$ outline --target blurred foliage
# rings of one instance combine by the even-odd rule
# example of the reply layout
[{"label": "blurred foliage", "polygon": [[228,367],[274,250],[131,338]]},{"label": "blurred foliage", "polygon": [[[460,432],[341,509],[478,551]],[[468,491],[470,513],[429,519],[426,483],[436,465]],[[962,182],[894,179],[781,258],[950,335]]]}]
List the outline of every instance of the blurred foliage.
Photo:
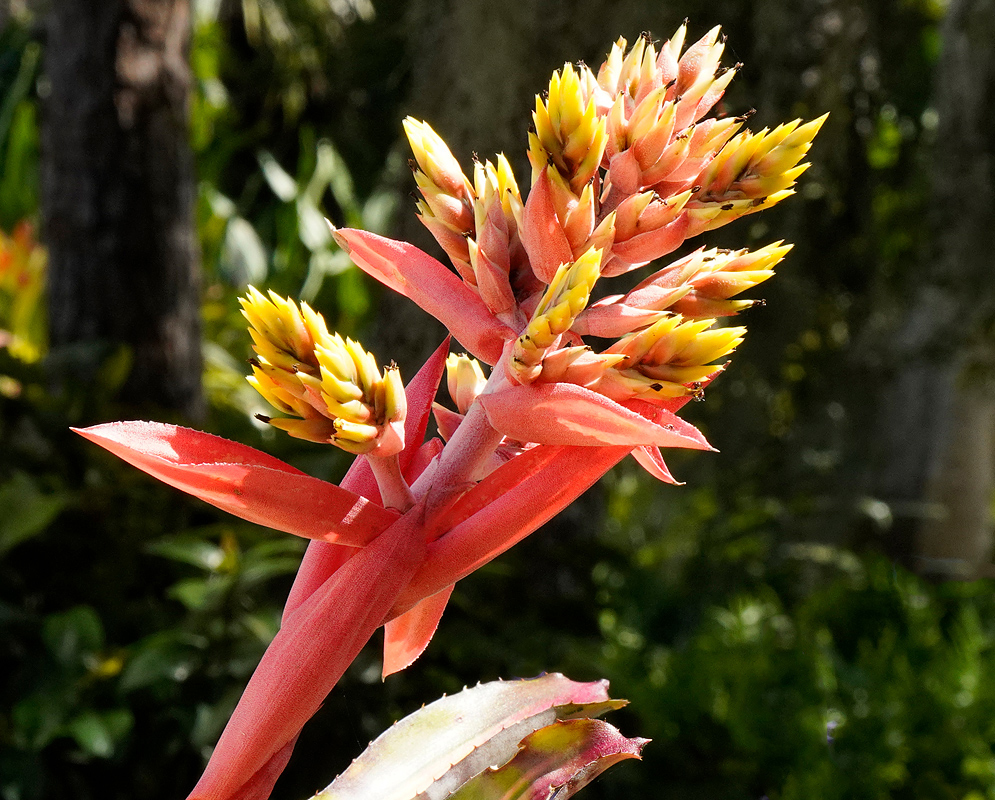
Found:
[{"label": "blurred foliage", "polygon": [[36,361],[45,353],[47,335],[44,297],[46,256],[43,248],[37,243],[32,225],[23,219],[8,236],[0,229],[0,346],[7,347],[13,356],[27,362]]},{"label": "blurred foliage", "polygon": [[[889,564],[879,553],[890,511],[863,491],[871,385],[884,374],[889,324],[915,286],[928,186],[924,161],[938,122],[928,102],[942,3],[825,3],[781,64],[749,37],[749,3],[722,2],[744,70],[727,102],[736,111],[762,101],[761,116],[832,112],[796,201],[709,242],[739,247],[796,232],[797,248],[765,293],[769,308],[749,314],[750,335],[728,373],[688,415],[723,451],[718,455],[675,453],[670,461],[685,488],[653,485],[629,462],[541,532],[458,586],[436,640],[415,667],[381,685],[376,647],[366,649],[302,737],[275,797],[305,797],[336,774],[390,721],[465,683],[558,670],[577,680],[610,677],[616,695],[630,698],[624,729],[653,739],[642,764],[626,764],[586,793],[590,797],[995,799],[994,694],[984,677],[995,673],[995,611],[988,583],[932,586]],[[0,761],[0,799],[185,797],[277,622],[303,543],[222,515],[78,441],[68,428],[127,416],[118,398],[128,354],[110,354],[98,382],[51,394],[44,366],[10,347],[0,347]],[[376,308],[376,291],[335,251],[321,217],[384,232],[392,225],[405,164],[395,145],[417,32],[405,32],[404,4],[305,0],[197,0],[191,133],[200,175],[198,216],[205,266],[206,375],[213,431],[267,450],[312,474],[334,481],[348,466],[342,454],[275,435],[250,421],[262,404],[243,380],[249,346],[236,298],[248,281],[310,300],[344,334],[358,334]],[[38,23],[21,13],[0,34],[0,231],[37,216],[40,37]],[[687,3],[669,14],[698,13]]]}]

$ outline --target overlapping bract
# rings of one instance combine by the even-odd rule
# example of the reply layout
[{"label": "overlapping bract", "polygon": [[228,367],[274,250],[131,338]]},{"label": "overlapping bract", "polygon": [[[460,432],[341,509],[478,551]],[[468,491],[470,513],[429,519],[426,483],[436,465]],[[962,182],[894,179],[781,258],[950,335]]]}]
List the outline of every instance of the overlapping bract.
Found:
[{"label": "overlapping bract", "polygon": [[[524,201],[506,157],[475,164],[471,181],[440,137],[425,123],[410,119],[403,124],[413,151],[419,216],[451,260],[455,271],[411,245],[357,230],[332,231],[360,268],[437,317],[472,356],[449,356],[446,341],[402,392],[396,368],[380,371],[360,345],[328,333],[321,318],[305,305],[252,291],[243,302],[257,355],[250,380],[277,409],[296,418],[269,420],[292,434],[362,454],[339,487],[322,483],[249,448],[220,446],[215,436],[149,423],[117,423],[81,433],[150,473],[235,514],[313,539],[286,605],[282,629],[258,668],[192,797],[214,800],[266,797],[290,755],[298,732],[376,628],[385,626],[384,675],[406,667],[428,646],[456,582],[539,528],[629,453],[654,477],[674,484],[659,448],[711,449],[702,434],[676,413],[713,380],[746,331],[723,321],[754,303],[738,296],[768,278],[789,247],[776,243],[754,251],[699,249],[656,271],[630,291],[590,302],[597,281],[630,271],[674,251],[688,238],[781,201],[807,165],[800,163],[823,119],[752,133],[741,129],[746,118],[708,117],[737,69],[723,70],[718,28],[683,52],[685,27],[659,49],[643,37],[630,50],[620,38],[598,73],[568,64],[553,76],[546,99],[537,99],[529,150],[533,186]],[[426,423],[444,371],[455,409],[434,406],[440,438],[425,440]],[[583,337],[615,340],[598,353]],[[314,515],[334,515],[323,525]]]}]

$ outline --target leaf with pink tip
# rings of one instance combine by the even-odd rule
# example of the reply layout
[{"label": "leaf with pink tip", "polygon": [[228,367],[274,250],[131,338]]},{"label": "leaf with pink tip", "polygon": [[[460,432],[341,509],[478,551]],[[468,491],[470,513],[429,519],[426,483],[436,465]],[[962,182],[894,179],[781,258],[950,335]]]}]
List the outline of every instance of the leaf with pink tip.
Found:
[{"label": "leaf with pink tip", "polygon": [[625,701],[614,701],[608,698],[606,682],[576,683],[557,673],[529,680],[490,682],[440,699],[404,718],[382,734],[327,788],[315,795],[314,800],[423,800],[430,797],[445,797],[492,764],[505,762],[515,754],[522,739],[529,734],[558,720],[595,716],[625,705]]},{"label": "leaf with pink tip", "polygon": [[436,394],[445,371],[445,366],[450,344],[450,337],[447,337],[426,361],[405,388],[407,411],[405,422],[405,441],[407,446],[400,456],[401,471],[406,473],[411,462],[416,456],[425,440],[425,434]]},{"label": "leaf with pink tip", "polygon": [[388,287],[410,299],[444,324],[458,341],[477,358],[494,365],[500,357],[504,341],[515,337],[515,333],[494,317],[479,295],[440,262],[409,243],[394,240],[356,229],[337,229],[332,232],[336,242],[345,250],[356,265]]},{"label": "leaf with pink tip", "polygon": [[641,749],[649,740],[625,738],[614,726],[598,719],[574,719],[555,722],[528,735],[519,743],[519,750],[509,762],[486,770],[464,784],[447,800],[548,800],[553,797],[564,800],[574,795],[610,767],[623,760],[640,758]]},{"label": "leaf with pink tip", "polygon": [[478,397],[494,429],[514,440],[543,444],[589,446],[610,445],[651,445],[697,449],[712,449],[700,434],[688,425],[681,430],[669,423],[662,425],[628,409],[603,395],[576,385],[564,383],[546,384],[537,383],[510,387]]},{"label": "leaf with pink tip", "polygon": [[455,585],[451,585],[439,592],[424,599],[405,613],[387,622],[385,626],[384,655],[382,674],[383,679],[410,666],[424,651],[434,635]]},{"label": "leaf with pink tip", "polygon": [[529,192],[524,208],[523,223],[520,235],[534,273],[546,284],[551,282],[561,264],[573,262],[573,253],[553,204],[552,190],[547,172],[543,170]]},{"label": "leaf with pink tip", "polygon": [[406,480],[409,485],[413,484],[441,453],[444,447],[444,443],[442,439],[435,437],[425,442],[415,455],[404,474]]},{"label": "leaf with pink tip", "polygon": [[359,547],[368,543],[398,518],[398,514],[345,489],[310,476],[260,451],[213,435],[168,424],[136,421],[111,423],[73,430],[131,464],[166,483],[246,520],[307,538]]},{"label": "leaf with pink tip", "polygon": [[438,404],[433,407],[433,413],[440,436],[447,442],[454,435],[457,429],[464,419],[464,415]]}]

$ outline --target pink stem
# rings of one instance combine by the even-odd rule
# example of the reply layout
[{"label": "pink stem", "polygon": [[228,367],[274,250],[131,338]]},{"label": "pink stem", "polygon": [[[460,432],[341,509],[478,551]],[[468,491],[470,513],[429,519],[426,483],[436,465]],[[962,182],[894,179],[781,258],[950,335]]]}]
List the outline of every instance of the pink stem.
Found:
[{"label": "pink stem", "polygon": [[385,507],[399,509],[402,513],[414,506],[415,498],[402,474],[399,461],[399,455],[395,454],[388,456],[380,457],[371,455],[367,456],[367,460],[374,475]]},{"label": "pink stem", "polygon": [[425,495],[426,515],[429,519],[440,513],[475,483],[475,475],[494,452],[503,436],[492,428],[481,403],[474,402],[456,431],[447,443],[439,459],[437,468],[428,473],[428,486],[418,486],[422,482],[417,480],[414,489],[417,497],[421,491]]},{"label": "pink stem", "polygon": [[226,727],[204,773],[188,800],[235,800],[266,795],[242,793],[247,784],[260,786],[276,779],[274,758],[288,747],[387,615],[425,557],[424,520],[422,509],[415,506],[337,570],[291,614],[266,651]]}]

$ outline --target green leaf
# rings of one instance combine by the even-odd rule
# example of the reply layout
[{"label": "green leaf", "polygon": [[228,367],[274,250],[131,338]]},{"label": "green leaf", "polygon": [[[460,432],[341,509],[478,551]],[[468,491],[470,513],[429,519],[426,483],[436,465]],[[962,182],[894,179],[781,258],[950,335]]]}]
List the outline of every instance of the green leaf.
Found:
[{"label": "green leaf", "polygon": [[122,691],[126,692],[160,683],[173,683],[185,681],[199,666],[202,652],[209,644],[205,638],[180,631],[168,630],[142,639],[130,648],[132,652],[121,675],[119,686]]},{"label": "green leaf", "polygon": [[357,268],[342,273],[337,283],[337,300],[340,308],[346,313],[359,318],[366,314],[371,307],[372,303],[365,278]]},{"label": "green leaf", "polygon": [[167,595],[180,602],[188,609],[192,611],[200,611],[206,609],[214,608],[231,589],[234,579],[233,575],[220,575],[207,578],[190,578],[179,581],[169,588]]},{"label": "green leaf", "polygon": [[242,217],[234,215],[227,223],[219,267],[229,280],[238,285],[252,284],[258,285],[264,282],[268,271],[268,258],[266,249],[252,224]]},{"label": "green leaf", "polygon": [[105,396],[114,396],[124,384],[131,372],[134,359],[134,354],[132,348],[126,345],[120,345],[102,361],[94,379],[94,387],[97,391]]},{"label": "green leaf", "polygon": [[38,181],[39,137],[36,105],[26,99],[16,105],[6,143],[6,149],[0,174],[0,218],[7,227],[11,226],[16,220],[31,216],[38,208]]},{"label": "green leaf", "polygon": [[211,572],[218,570],[225,561],[226,555],[223,548],[203,539],[186,536],[177,536],[153,542],[146,548],[149,552],[177,562],[189,564]]},{"label": "green leaf", "polygon": [[378,191],[371,195],[364,205],[362,211],[362,228],[377,232],[388,230],[399,206],[398,194],[394,191]]},{"label": "green leaf", "polygon": [[115,747],[129,732],[133,724],[132,714],[127,709],[118,709],[104,712],[87,711],[71,720],[68,725],[69,733],[85,753],[98,758],[107,758],[113,755]]},{"label": "green leaf", "polygon": [[43,494],[26,474],[18,472],[0,486],[0,508],[3,512],[0,516],[0,557],[19,544],[44,531],[67,504],[70,498],[68,493]]},{"label": "green leaf", "polygon": [[280,166],[272,154],[266,151],[261,151],[257,154],[257,158],[267,183],[276,196],[282,201],[288,203],[294,200],[298,194],[298,186],[296,180]]},{"label": "green leaf", "polygon": [[309,196],[301,195],[297,200],[296,206],[298,217],[298,234],[300,239],[309,250],[313,252],[328,248],[332,242],[330,230],[324,216]]},{"label": "green leaf", "polygon": [[317,145],[317,165],[308,191],[317,199],[320,195],[319,189],[323,189],[323,185],[328,185],[339,206],[348,214],[355,214],[358,206],[353,180],[348,168],[332,143],[328,139],[323,139]]},{"label": "green leaf", "polygon": [[31,695],[18,702],[12,710],[11,715],[14,731],[14,739],[20,747],[38,752],[58,735],[62,727],[68,704],[60,693],[46,692]]},{"label": "green leaf", "polygon": [[303,540],[295,537],[286,537],[258,543],[247,550],[242,559],[241,581],[248,587],[267,581],[271,578],[296,572],[300,565],[303,551]]},{"label": "green leaf", "polygon": [[50,615],[44,619],[42,634],[43,639],[50,652],[60,662],[67,665],[73,665],[81,662],[85,656],[99,651],[104,646],[104,633],[101,621],[95,610],[88,606],[80,605],[61,613]]},{"label": "green leaf", "polygon": [[30,42],[23,50],[18,71],[16,77],[5,93],[0,108],[0,143],[5,141],[12,124],[16,107],[26,99],[31,89],[32,82],[36,76],[41,57],[41,45],[36,42]]}]

